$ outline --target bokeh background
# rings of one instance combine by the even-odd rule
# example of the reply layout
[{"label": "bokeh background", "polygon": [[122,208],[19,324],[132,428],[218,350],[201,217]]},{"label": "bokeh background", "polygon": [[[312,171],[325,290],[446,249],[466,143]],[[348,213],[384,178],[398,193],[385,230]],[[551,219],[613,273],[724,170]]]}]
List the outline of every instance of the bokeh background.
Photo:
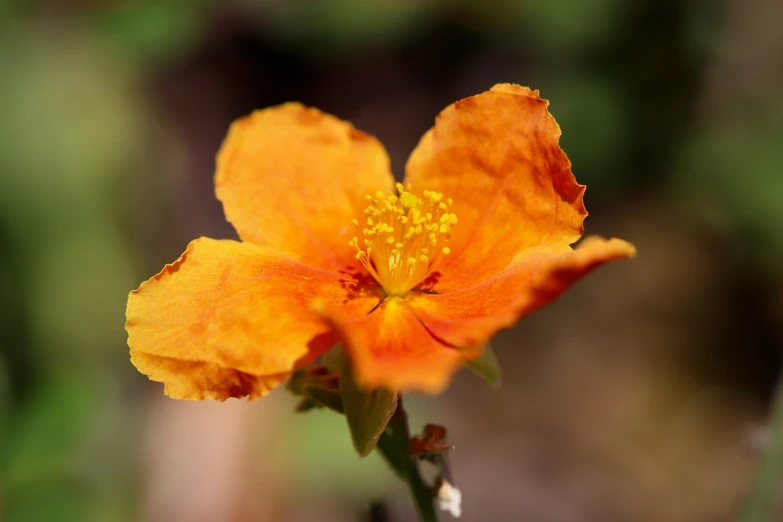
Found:
[{"label": "bokeh background", "polygon": [[170,401],[129,364],[123,327],[126,293],[180,254],[190,238],[235,236],[213,194],[214,155],[231,120],[256,108],[296,99],[336,114],[384,141],[399,177],[407,155],[444,105],[507,80],[540,89],[564,131],[562,142],[580,182],[587,184],[587,232],[627,238],[638,245],[639,258],[605,266],[554,304],[498,336],[493,344],[504,369],[504,385],[494,390],[464,371],[441,397],[410,397],[414,431],[428,422],[444,423],[456,447],[451,461],[457,485],[464,491],[464,520],[548,522],[688,522],[732,520],[765,439],[766,412],[779,370],[783,331],[783,34],[783,3],[775,0],[185,0],[176,1],[10,0],[0,3],[0,520],[10,522],[368,521],[372,501],[376,520],[411,521],[414,515],[404,491],[374,455],[362,461],[353,454],[343,419],[327,412],[296,415],[284,389],[256,403],[193,404]]}]

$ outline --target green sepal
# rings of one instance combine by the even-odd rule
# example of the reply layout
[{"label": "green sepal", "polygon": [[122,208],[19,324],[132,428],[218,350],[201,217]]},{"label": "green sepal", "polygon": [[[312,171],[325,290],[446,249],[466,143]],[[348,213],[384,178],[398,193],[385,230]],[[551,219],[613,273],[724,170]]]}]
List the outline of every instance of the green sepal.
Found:
[{"label": "green sepal", "polygon": [[342,347],[340,344],[336,344],[325,353],[322,357],[322,362],[325,367],[334,372],[338,372],[340,368],[341,361]]},{"label": "green sepal", "polygon": [[303,395],[303,388],[305,383],[309,377],[309,372],[305,369],[299,369],[293,372],[286,385],[286,389],[294,395],[299,396]]},{"label": "green sepal", "polygon": [[483,346],[481,355],[476,360],[465,360],[465,367],[494,387],[500,387],[502,380],[502,372],[494,352],[489,342]]},{"label": "green sepal", "polygon": [[344,410],[342,401],[342,397],[339,389],[335,389],[317,384],[306,384],[303,389],[303,393],[307,399],[314,401],[317,405],[325,407],[338,413],[343,414]]},{"label": "green sepal", "polygon": [[320,408],[323,406],[318,403],[310,397],[303,397],[297,404],[293,410],[297,413],[304,413],[314,409]]},{"label": "green sepal", "polygon": [[342,397],[342,402],[354,446],[358,454],[362,457],[367,456],[375,447],[379,438],[386,428],[397,407],[397,393],[388,389],[380,388],[369,390],[362,388],[355,380],[349,357],[343,353],[340,368],[340,390]]},{"label": "green sepal", "polygon": [[305,412],[316,408],[325,407],[339,413],[343,413],[341,397],[337,373],[322,366],[315,366],[307,369],[301,369],[294,372],[287,385],[287,389],[293,394],[302,398],[295,408],[296,412]]}]

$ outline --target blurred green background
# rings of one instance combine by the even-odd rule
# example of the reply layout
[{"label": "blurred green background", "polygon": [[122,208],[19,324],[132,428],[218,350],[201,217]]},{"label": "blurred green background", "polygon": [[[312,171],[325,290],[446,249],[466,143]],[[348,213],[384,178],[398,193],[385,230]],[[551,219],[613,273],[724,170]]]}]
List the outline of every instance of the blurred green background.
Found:
[{"label": "blurred green background", "polygon": [[605,267],[550,307],[498,336],[494,345],[505,372],[503,389],[492,390],[470,375],[460,375],[445,396],[412,400],[414,430],[429,422],[445,423],[456,448],[451,460],[467,520],[547,522],[731,521],[765,438],[765,413],[779,370],[783,331],[783,58],[783,4],[777,0],[186,0],[176,1],[10,0],[0,4],[0,520],[9,522],[240,521],[364,521],[371,501],[386,501],[391,521],[414,520],[404,492],[374,456],[362,461],[352,454],[343,420],[326,412],[296,417],[283,390],[257,403],[187,404],[164,399],[161,386],[140,376],[129,363],[123,324],[127,292],[179,255],[192,237],[234,237],[212,192],[213,157],[231,120],[256,108],[295,99],[336,114],[384,141],[399,177],[408,154],[439,110],[458,98],[480,92],[501,81],[539,88],[564,132],[561,143],[587,191],[588,233],[623,237],[638,244],[639,259]]}]

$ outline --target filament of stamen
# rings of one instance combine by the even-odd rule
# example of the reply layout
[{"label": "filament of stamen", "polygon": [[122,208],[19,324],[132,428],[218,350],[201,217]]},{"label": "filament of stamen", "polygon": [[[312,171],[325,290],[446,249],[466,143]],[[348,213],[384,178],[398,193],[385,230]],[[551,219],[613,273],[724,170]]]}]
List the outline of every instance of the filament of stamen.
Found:
[{"label": "filament of stamen", "polygon": [[396,183],[397,194],[378,193],[365,195],[368,205],[364,212],[364,224],[355,218],[352,222],[357,229],[361,229],[362,240],[357,236],[352,238],[348,245],[356,249],[356,257],[389,295],[402,296],[424,280],[450,251],[446,245],[450,239],[453,226],[457,223],[457,216],[450,212],[453,202],[450,198],[445,199],[441,193],[425,190],[420,197],[412,193],[412,187]]}]

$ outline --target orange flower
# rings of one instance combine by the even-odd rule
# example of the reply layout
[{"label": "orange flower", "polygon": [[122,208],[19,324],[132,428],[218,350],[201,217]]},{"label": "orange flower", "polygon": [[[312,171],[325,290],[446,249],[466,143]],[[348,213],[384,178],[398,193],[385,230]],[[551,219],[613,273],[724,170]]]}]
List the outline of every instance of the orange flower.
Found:
[{"label": "orange flower", "polygon": [[465,360],[479,357],[482,345],[499,329],[511,326],[522,316],[553,300],[579,278],[604,262],[634,255],[634,246],[622,240],[589,238],[574,250],[570,247],[583,233],[583,187],[575,182],[568,159],[557,144],[561,131],[535,90],[504,84],[446,107],[419,143],[407,163],[405,185],[394,185],[386,152],[376,139],[325,113],[293,102],[256,112],[233,123],[217,157],[216,192],[243,242],[202,238],[192,241],[183,255],[129,295],[126,325],[133,364],[153,380],[163,382],[168,396],[181,399],[219,399],[262,396],[300,367],[309,364],[335,344],[342,341],[360,383],[370,387],[438,392]]}]

